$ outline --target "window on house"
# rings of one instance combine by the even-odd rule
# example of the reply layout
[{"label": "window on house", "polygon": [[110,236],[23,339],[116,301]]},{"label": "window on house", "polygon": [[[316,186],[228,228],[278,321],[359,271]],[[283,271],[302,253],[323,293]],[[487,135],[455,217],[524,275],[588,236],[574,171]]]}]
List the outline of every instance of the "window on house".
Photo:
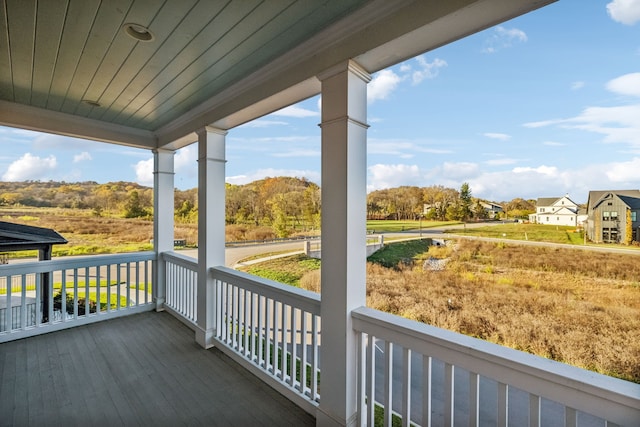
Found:
[{"label": "window on house", "polygon": [[617,221],[618,219],[618,213],[616,211],[612,211],[611,214],[611,220],[613,221]]},{"label": "window on house", "polygon": [[612,202],[608,202],[607,204],[608,206],[612,206]]},{"label": "window on house", "polygon": [[608,211],[604,211],[603,214],[603,218],[602,216],[603,221],[608,221],[610,217],[610,212]]},{"label": "window on house", "polygon": [[560,217],[557,217],[557,221],[560,221]]},{"label": "window on house", "polygon": [[603,242],[608,242],[610,241],[610,237],[609,228],[603,228],[602,231],[602,238]]},{"label": "window on house", "polygon": [[636,222],[637,220],[637,212],[635,211],[631,211],[631,220],[632,222]]},{"label": "window on house", "polygon": [[549,222],[549,218],[547,215],[546,220],[548,222]]},{"label": "window on house", "polygon": [[540,208],[540,212],[544,212],[545,210],[545,208]]}]

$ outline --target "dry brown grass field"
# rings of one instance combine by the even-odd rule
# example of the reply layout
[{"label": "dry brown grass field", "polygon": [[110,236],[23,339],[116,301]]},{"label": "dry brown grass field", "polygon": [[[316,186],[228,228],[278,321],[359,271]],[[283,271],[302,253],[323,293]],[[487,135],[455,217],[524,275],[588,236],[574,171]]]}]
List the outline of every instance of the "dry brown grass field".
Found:
[{"label": "dry brown grass field", "polygon": [[368,263],[368,305],[375,308],[598,372],[640,383],[640,258],[636,255],[625,255],[565,249],[536,248],[507,244],[461,240],[454,248],[432,248],[429,256],[450,258],[444,271],[424,271],[421,265],[397,269],[387,268]]}]

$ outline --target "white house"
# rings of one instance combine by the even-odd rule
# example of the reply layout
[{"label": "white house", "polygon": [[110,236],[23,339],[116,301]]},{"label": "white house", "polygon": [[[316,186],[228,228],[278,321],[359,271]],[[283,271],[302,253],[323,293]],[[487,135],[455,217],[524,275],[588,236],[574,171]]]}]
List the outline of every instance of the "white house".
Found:
[{"label": "white house", "polygon": [[566,195],[562,197],[546,198],[538,198],[536,205],[536,213],[530,215],[530,222],[541,224],[571,226],[576,226],[580,223],[579,218],[579,206]]}]

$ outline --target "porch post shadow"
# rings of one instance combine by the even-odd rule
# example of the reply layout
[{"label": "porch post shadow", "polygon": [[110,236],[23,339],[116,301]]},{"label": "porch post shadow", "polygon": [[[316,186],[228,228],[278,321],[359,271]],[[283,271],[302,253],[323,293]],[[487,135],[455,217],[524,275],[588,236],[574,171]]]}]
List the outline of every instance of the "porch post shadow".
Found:
[{"label": "porch post shadow", "polygon": [[196,342],[206,349],[212,347],[215,334],[215,308],[217,303],[214,282],[209,273],[210,268],[216,266],[224,266],[225,259],[225,143],[226,131],[210,127],[205,127],[197,131],[198,137],[198,266]]},{"label": "porch post shadow", "polygon": [[318,76],[322,86],[322,121],[321,125],[322,141],[322,183],[322,254],[321,285],[322,357],[321,361],[322,389],[316,420],[318,426],[355,426],[357,422],[357,337],[352,326],[351,311],[366,304],[366,130],[366,88],[371,76],[354,61],[345,61]]}]

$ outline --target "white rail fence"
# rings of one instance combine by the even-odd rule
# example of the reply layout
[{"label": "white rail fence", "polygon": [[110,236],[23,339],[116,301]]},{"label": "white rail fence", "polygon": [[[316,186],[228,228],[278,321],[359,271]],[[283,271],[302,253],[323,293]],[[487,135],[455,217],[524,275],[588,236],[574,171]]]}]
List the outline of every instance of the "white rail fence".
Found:
[{"label": "white rail fence", "polygon": [[155,261],[155,254],[150,252],[82,257],[72,257],[56,260],[0,265],[0,342],[4,342],[102,320],[130,313],[154,309],[151,278],[152,266]]},{"label": "white rail fence", "polygon": [[198,265],[196,259],[178,254],[174,252],[166,252],[161,255],[165,263],[165,270],[166,296],[164,307],[183,320],[190,327],[194,328],[197,320],[197,269]]},{"label": "white rail fence", "polygon": [[423,324],[368,308],[359,308],[353,314],[353,325],[360,339],[358,404],[361,418],[360,425],[372,425],[375,417],[383,417],[383,425],[390,426],[394,417],[400,417],[404,426],[411,425],[452,425],[585,426],[640,426],[640,385],[605,376],[480,340]]},{"label": "white rail fence", "polygon": [[248,369],[269,383],[306,410],[313,413],[320,398],[319,388],[320,380],[319,374],[320,340],[320,298],[318,294],[264,279],[223,267],[218,267],[211,270],[216,286],[216,341],[228,349],[227,353]]}]

